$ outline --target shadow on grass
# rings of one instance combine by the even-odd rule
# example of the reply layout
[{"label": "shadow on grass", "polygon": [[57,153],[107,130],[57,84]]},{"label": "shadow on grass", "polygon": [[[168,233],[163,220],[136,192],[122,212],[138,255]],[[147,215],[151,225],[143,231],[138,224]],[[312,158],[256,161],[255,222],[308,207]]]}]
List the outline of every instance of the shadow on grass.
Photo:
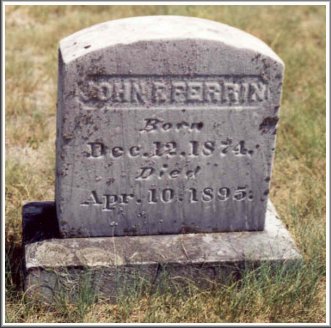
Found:
[{"label": "shadow on grass", "polygon": [[5,275],[6,293],[6,297],[12,298],[16,298],[15,294],[19,294],[22,292],[24,285],[24,276],[23,272],[24,266],[24,251],[23,246],[12,238],[6,236],[5,249]]}]

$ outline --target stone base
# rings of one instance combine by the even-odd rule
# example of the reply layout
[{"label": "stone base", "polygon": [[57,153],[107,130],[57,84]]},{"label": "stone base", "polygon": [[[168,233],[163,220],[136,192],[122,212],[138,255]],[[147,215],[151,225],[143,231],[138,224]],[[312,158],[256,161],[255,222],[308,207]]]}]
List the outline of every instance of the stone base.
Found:
[{"label": "stone base", "polygon": [[[277,216],[274,206],[269,201],[266,219],[265,230],[256,232],[205,233],[174,235],[166,235],[60,239],[56,225],[55,204],[51,202],[35,202],[27,204],[23,207],[23,240],[25,244],[25,290],[29,296],[35,296],[49,302],[58,297],[74,298],[85,293],[106,297],[115,301],[123,292],[131,294],[144,287],[159,288],[165,281],[168,289],[170,281],[172,286],[189,286],[191,282],[201,287],[209,286],[215,282],[226,282],[230,277],[239,276],[243,269],[264,263],[293,265],[301,262],[302,258],[297,249],[289,233]],[[166,276],[167,280],[162,279]]]}]

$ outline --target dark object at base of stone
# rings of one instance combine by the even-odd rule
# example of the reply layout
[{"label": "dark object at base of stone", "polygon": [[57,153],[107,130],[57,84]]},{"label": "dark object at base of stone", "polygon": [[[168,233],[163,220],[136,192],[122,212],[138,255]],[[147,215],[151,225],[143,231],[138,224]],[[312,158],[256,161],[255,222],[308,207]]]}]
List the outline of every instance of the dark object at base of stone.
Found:
[{"label": "dark object at base of stone", "polygon": [[[274,206],[269,202],[267,212],[265,230],[256,232],[209,233],[170,235],[136,236],[92,238],[78,238],[62,239],[58,238],[58,229],[48,229],[56,224],[55,206],[54,202],[33,202],[23,206],[23,239],[25,243],[25,289],[29,297],[34,296],[50,303],[60,296],[72,300],[84,293],[89,293],[94,296],[105,297],[114,302],[121,295],[130,294],[145,287],[160,288],[165,281],[174,287],[185,287],[192,283],[202,288],[209,287],[216,282],[225,283],[235,277],[239,278],[242,271],[246,268],[256,267],[264,263],[275,265],[283,264],[291,266],[301,263],[302,259],[289,233],[277,216]],[[51,235],[51,230],[56,233]]]}]

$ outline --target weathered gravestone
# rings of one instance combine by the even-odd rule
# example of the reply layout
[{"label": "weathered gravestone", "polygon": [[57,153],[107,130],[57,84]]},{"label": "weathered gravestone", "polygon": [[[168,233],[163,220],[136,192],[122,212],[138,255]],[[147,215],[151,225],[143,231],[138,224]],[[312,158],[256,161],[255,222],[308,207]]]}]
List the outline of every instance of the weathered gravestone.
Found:
[{"label": "weathered gravestone", "polygon": [[[280,58],[265,44],[251,35],[231,27],[211,21],[188,17],[152,16],[124,19],[100,24],[78,32],[62,40],[59,49],[59,71],[56,180],[56,214],[62,239],[31,244],[27,252],[30,271],[37,266],[41,267],[118,266],[163,263],[192,264],[238,262],[249,259],[258,260],[299,259],[298,255],[289,235],[276,218],[272,206],[267,213],[268,196],[280,102],[284,65]],[[53,250],[54,258],[48,259],[49,249]],[[38,273],[31,281],[38,281],[42,275]],[[112,245],[115,241],[119,247],[114,251]],[[54,264],[55,259],[61,259],[62,264]],[[182,244],[185,240],[189,244],[186,249]],[[228,244],[236,250],[232,254]],[[110,278],[104,283],[111,284]]]},{"label": "weathered gravestone", "polygon": [[57,150],[57,175],[56,204],[61,233],[65,237],[128,235],[174,234],[186,232],[206,232],[263,230],[267,203],[283,75],[283,62],[265,44],[248,34],[217,23],[199,19],[176,17],[146,17],[105,23],[76,33],[60,42],[60,55]]}]

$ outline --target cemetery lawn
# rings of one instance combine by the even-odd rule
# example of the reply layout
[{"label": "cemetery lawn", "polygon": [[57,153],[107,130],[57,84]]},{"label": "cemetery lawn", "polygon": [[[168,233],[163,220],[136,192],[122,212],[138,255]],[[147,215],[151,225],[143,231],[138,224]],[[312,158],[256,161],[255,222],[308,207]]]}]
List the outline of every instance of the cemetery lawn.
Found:
[{"label": "cemetery lawn", "polygon": [[[168,323],[173,322],[203,323],[248,322],[300,323],[307,322],[325,322],[326,318],[326,215],[326,114],[325,65],[326,33],[325,18],[325,6],[106,6],[6,6],[6,31],[5,54],[6,58],[5,155],[6,202],[5,251],[6,322],[42,323],[71,322],[111,323],[116,322]],[[292,235],[305,261],[301,266],[285,272],[281,267],[273,270],[266,264],[257,270],[247,270],[239,281],[234,281],[227,286],[217,285],[209,290],[201,290],[192,282],[189,289],[170,292],[170,283],[166,277],[157,289],[152,289],[147,286],[138,286],[127,296],[123,296],[115,306],[93,296],[93,291],[83,284],[77,303],[69,303],[64,297],[48,306],[27,300],[23,292],[21,230],[21,209],[24,202],[36,200],[54,200],[57,72],[57,46],[60,39],[83,28],[105,21],[125,17],[157,14],[194,16],[222,22],[239,28],[256,36],[267,43],[283,60],[286,66],[275,159],[271,184],[270,196],[280,216]]]}]

